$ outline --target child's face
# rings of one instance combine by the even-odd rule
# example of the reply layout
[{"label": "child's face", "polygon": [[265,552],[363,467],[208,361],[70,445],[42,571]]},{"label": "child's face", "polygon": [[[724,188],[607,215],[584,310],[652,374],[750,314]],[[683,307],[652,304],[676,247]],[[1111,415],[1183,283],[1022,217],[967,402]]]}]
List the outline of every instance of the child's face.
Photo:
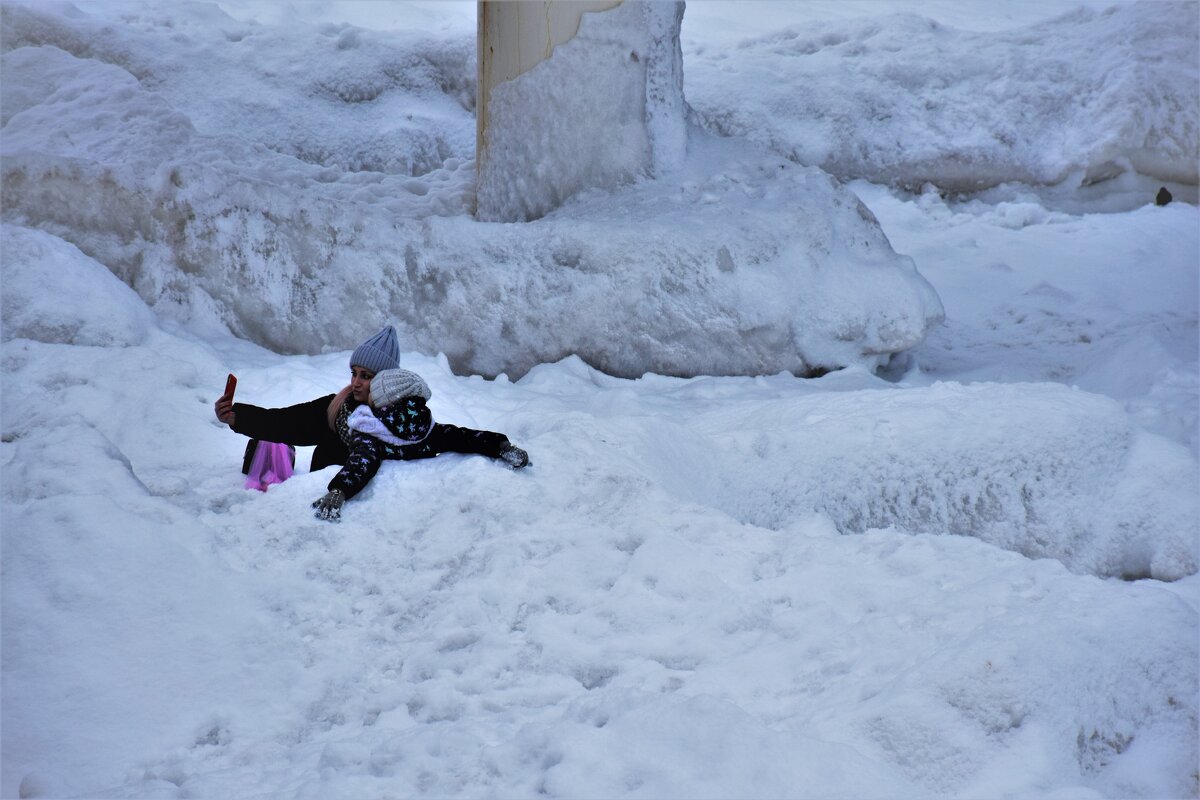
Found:
[{"label": "child's face", "polygon": [[376,373],[358,366],[351,366],[351,392],[354,399],[359,402],[367,402],[370,394],[370,384]]}]

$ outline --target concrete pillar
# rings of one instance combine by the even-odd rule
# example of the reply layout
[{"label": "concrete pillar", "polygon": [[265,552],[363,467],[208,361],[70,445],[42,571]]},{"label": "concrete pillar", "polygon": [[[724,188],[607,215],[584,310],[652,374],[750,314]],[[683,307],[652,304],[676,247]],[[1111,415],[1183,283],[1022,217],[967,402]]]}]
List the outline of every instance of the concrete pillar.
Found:
[{"label": "concrete pillar", "polygon": [[576,36],[583,13],[610,9],[620,4],[621,0],[480,0],[477,5],[478,86],[477,107],[477,170],[486,156],[486,134],[488,123],[488,99],[492,88],[498,84],[513,79],[526,72],[538,63],[550,57],[555,47]]}]

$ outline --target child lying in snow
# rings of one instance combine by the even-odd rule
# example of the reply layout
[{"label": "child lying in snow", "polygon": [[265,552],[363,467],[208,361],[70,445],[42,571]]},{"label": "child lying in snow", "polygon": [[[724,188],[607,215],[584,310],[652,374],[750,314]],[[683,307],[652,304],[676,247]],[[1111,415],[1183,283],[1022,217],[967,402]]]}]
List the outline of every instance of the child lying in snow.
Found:
[{"label": "child lying in snow", "polygon": [[318,518],[333,521],[339,521],[343,502],[361,491],[373,477],[384,459],[415,459],[432,457],[444,452],[472,453],[486,455],[502,460],[515,470],[529,464],[526,452],[512,445],[503,434],[435,423],[426,404],[432,395],[429,388],[418,375],[402,368],[380,371],[371,381],[369,402],[354,409],[346,421],[352,433],[347,462],[329,484],[327,494],[313,503]]}]

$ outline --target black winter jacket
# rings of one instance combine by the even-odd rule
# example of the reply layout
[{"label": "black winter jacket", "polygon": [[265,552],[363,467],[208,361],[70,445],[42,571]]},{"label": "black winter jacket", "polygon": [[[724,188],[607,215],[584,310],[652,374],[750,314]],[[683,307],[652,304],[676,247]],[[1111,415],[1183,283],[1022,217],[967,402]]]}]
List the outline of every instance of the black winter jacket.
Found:
[{"label": "black winter jacket", "polygon": [[[315,446],[310,468],[313,472],[333,464],[344,465],[349,455],[347,446],[337,432],[329,428],[327,410],[335,395],[331,394],[311,401],[283,408],[269,409],[241,403],[234,403],[235,423],[231,428],[236,432],[258,440],[300,446]],[[351,396],[345,401],[349,411],[358,404]]]}]

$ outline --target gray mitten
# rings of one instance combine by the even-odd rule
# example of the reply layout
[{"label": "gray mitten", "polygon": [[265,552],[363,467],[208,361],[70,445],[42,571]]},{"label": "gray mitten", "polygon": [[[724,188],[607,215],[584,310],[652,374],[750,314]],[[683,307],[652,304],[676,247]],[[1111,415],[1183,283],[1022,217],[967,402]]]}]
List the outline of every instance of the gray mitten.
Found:
[{"label": "gray mitten", "polygon": [[499,458],[515,470],[529,465],[528,455],[526,451],[510,444],[506,444],[500,451]]},{"label": "gray mitten", "polygon": [[340,522],[341,509],[345,499],[344,494],[341,490],[335,489],[329,491],[321,498],[312,503],[312,507],[316,509],[314,516],[319,519],[335,522]]}]

